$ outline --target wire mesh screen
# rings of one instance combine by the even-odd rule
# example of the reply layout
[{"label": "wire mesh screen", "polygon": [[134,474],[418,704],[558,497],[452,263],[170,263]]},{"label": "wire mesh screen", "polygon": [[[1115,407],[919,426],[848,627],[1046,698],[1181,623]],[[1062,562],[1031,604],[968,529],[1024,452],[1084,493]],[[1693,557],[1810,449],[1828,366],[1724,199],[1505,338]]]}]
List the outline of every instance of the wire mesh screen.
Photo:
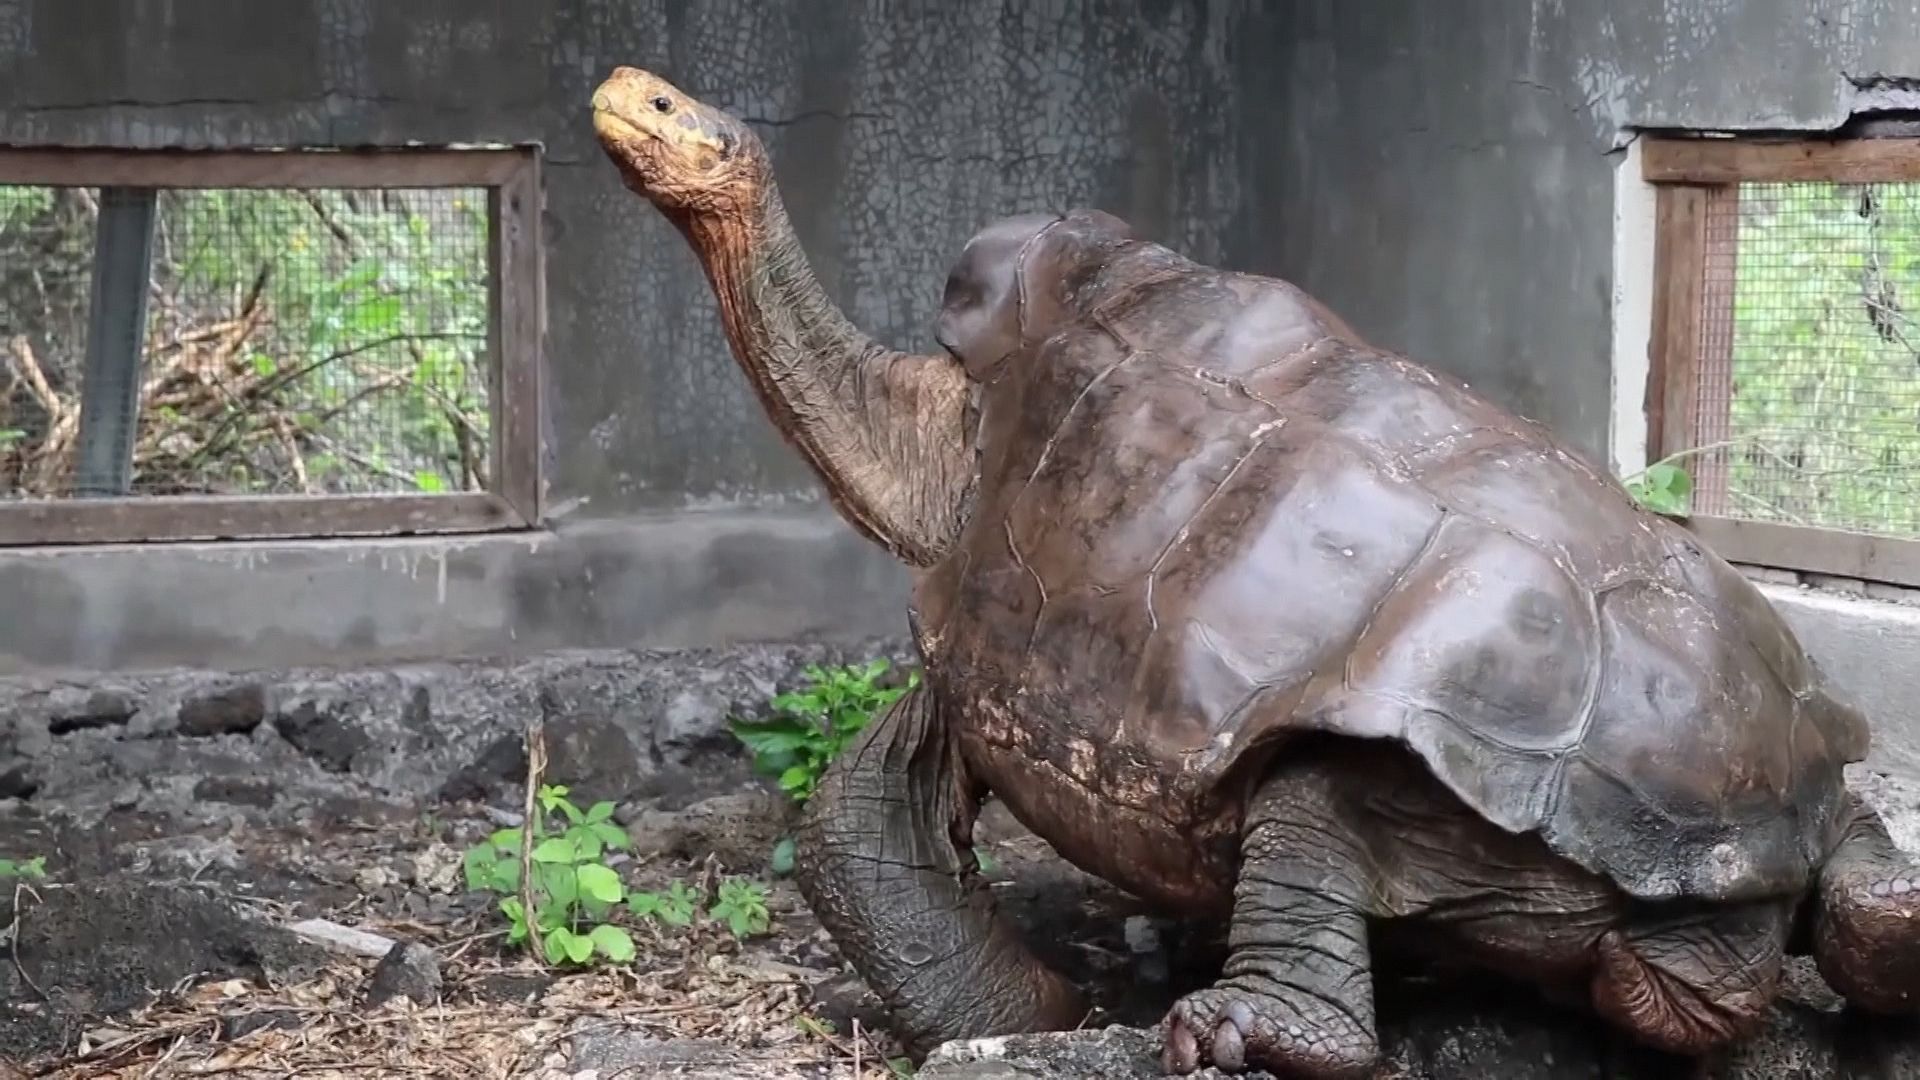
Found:
[{"label": "wire mesh screen", "polygon": [[[94,426],[133,423],[130,472],[121,477],[125,494],[146,496],[419,493],[486,490],[490,443],[490,209],[486,189],[168,189],[157,193],[136,410],[101,414]],[[55,402],[32,413],[0,467],[0,496],[43,498],[102,488],[100,478],[73,476],[85,342],[88,279],[99,212],[97,195],[82,188],[54,193],[74,204],[64,215],[43,213],[28,227],[0,234],[0,259],[10,268],[49,262],[39,251],[59,251],[77,268],[76,314],[40,352]],[[0,320],[24,321],[24,333],[45,335],[9,292],[0,297]]]},{"label": "wire mesh screen", "polygon": [[1920,302],[1920,184],[1790,183],[1747,183],[1715,191],[1708,199],[1692,441],[1702,451],[1695,466],[1694,513],[1902,536],[1920,536],[1920,332],[1908,310]]},{"label": "wire mesh screen", "polygon": [[0,185],[0,498],[63,491],[67,483],[78,426],[78,404],[84,366],[97,200],[89,189]]}]

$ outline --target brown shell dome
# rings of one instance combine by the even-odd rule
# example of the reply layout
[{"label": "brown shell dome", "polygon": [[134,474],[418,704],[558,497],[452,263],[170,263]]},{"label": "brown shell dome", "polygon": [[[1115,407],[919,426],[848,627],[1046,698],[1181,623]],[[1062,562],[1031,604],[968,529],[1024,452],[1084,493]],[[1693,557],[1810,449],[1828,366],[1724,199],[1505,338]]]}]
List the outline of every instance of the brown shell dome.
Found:
[{"label": "brown shell dome", "polygon": [[[980,474],[964,536],[917,584],[916,628],[947,703],[971,715],[1018,714],[1028,729],[1021,753],[1098,797],[1162,804],[1174,828],[1194,827],[1235,800],[1232,787],[1295,734],[1317,731],[1403,741],[1473,810],[1512,832],[1537,831],[1555,851],[1639,897],[1731,899],[1797,890],[1832,844],[1844,793],[1841,768],[1867,751],[1863,717],[1832,697],[1772,606],[1745,578],[1534,424],[1491,405],[1458,381],[1372,347],[1298,290],[1276,281],[1213,270],[1118,232],[1112,218],[1082,214],[1051,223],[1020,218],[1021,244],[1000,235],[955,272],[942,341],[992,380],[981,390]],[[992,319],[964,307],[984,296],[1011,306]]]}]

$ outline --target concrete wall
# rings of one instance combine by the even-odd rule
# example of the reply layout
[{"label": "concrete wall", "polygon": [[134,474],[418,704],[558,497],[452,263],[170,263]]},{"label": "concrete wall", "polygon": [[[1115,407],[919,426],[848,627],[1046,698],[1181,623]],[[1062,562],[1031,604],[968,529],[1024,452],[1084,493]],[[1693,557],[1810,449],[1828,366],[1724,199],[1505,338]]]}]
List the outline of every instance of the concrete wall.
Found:
[{"label": "concrete wall", "polygon": [[1242,216],[1244,169],[1232,133],[1247,126],[1233,51],[1247,24],[1239,4],[1078,0],[1009,4],[815,2],[811,0],[408,0],[276,0],[270,19],[254,0],[0,0],[0,143],[19,145],[197,147],[475,142],[541,143],[548,153],[550,502],[561,512],[551,536],[438,543],[272,544],[0,555],[0,673],[31,667],[244,666],[373,660],[558,646],[718,643],[743,638],[902,632],[902,573],[828,514],[800,460],[781,444],[728,357],[706,286],[677,233],[621,186],[593,140],[585,106],[593,85],[618,63],[644,64],[753,121],[771,146],[797,227],[830,291],[869,332],[904,347],[931,347],[930,320],[951,257],[985,220],[1020,209],[1089,203],[1115,210],[1202,258],[1219,258]]},{"label": "concrete wall", "polygon": [[[1241,161],[1261,196],[1246,201],[1229,257],[1290,278],[1321,297],[1382,343],[1454,370],[1504,402],[1553,425],[1601,459],[1632,469],[1644,452],[1643,394],[1651,283],[1650,202],[1629,169],[1616,190],[1616,174],[1637,131],[1665,129],[1830,131],[1861,111],[1920,106],[1920,4],[1912,0],[1471,0],[1415,5],[1395,0],[1302,0],[1265,8],[1246,45],[1268,61],[1243,68],[1243,98],[1274,105],[1240,135]],[[1768,584],[1767,591],[1820,662],[1866,708],[1877,726],[1877,763],[1915,777],[1920,768],[1920,608],[1821,589]]]}]

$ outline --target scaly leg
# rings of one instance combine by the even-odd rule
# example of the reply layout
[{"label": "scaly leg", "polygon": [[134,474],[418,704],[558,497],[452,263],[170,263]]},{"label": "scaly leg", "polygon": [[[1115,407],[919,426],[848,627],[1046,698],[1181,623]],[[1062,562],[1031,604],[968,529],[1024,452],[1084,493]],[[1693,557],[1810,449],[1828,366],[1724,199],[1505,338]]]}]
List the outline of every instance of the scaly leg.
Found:
[{"label": "scaly leg", "polygon": [[1346,792],[1365,778],[1344,775],[1337,764],[1317,757],[1283,768],[1263,784],[1248,807],[1224,976],[1213,987],[1181,998],[1164,1022],[1163,1066],[1182,1075],[1209,1063],[1227,1074],[1261,1068],[1283,1076],[1335,1080],[1368,1075],[1378,1055],[1367,917],[1379,908],[1374,866]]},{"label": "scaly leg", "polygon": [[1778,991],[1791,919],[1788,903],[1769,901],[1662,914],[1643,912],[1630,915],[1598,939],[1591,992],[1594,1007],[1604,1018],[1656,1049],[1684,1055],[1700,1055],[1751,1033],[1759,1024]]},{"label": "scaly leg", "polygon": [[916,1060],[946,1040],[1073,1027],[1087,1014],[1078,991],[1033,956],[1012,927],[995,914],[988,893],[976,878],[969,839],[978,802],[929,687],[920,686],[906,693],[830,766],[807,804],[796,838],[796,883],[844,956],[889,1009],[902,1042]]},{"label": "scaly leg", "polygon": [[1894,846],[1880,817],[1867,807],[1858,805],[1847,834],[1823,868],[1815,901],[1813,956],[1824,979],[1852,1005],[1875,1014],[1920,1015],[1920,863]]}]

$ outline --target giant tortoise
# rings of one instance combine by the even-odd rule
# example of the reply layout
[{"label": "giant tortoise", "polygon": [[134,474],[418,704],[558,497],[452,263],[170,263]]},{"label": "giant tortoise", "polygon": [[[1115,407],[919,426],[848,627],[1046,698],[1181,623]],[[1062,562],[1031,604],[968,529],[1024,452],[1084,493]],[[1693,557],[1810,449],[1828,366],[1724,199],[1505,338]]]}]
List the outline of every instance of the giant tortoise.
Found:
[{"label": "giant tortoise", "polygon": [[760,140],[742,123],[643,70],[619,68],[594,93],[595,130],[622,177],[682,231],[707,271],[734,354],[775,424],[817,472],[843,518],[912,567],[911,628],[928,675],[835,762],[805,810],[796,874],[804,896],[917,1054],[945,1039],[1074,1026],[1086,1015],[1082,995],[1032,954],[993,909],[969,855],[975,809],[989,793],[1070,861],[1176,913],[1228,918],[1230,957],[1218,982],[1177,1002],[1164,1023],[1164,1065],[1330,1078],[1364,1075],[1378,1058],[1371,961],[1396,934],[1581,1001],[1641,1042],[1699,1054],[1751,1031],[1777,994],[1785,954],[1810,951],[1827,981],[1854,1006],[1888,1014],[1920,1011],[1920,872],[1842,779],[1869,747],[1864,718],[1832,691],[1779,615],[1748,580],[1540,426],[1494,405],[1455,379],[1378,348],[1291,284],[1191,262],[1098,210],[1021,215],[992,224],[968,242],[948,281],[937,335],[949,356],[908,355],[874,344],[835,309],[797,247]]}]

